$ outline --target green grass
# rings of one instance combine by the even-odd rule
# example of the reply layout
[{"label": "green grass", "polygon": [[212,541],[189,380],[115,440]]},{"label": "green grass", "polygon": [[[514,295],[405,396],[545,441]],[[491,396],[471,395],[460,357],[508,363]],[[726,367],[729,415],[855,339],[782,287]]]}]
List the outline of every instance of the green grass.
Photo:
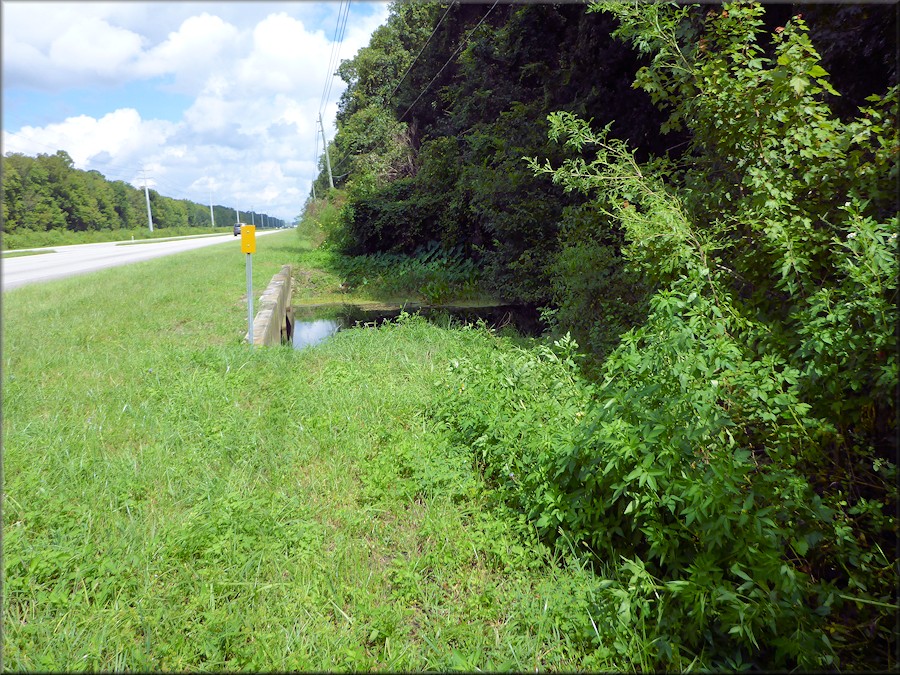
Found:
[{"label": "green grass", "polygon": [[2,253],[2,258],[8,258],[38,255],[56,252],[56,251],[52,249],[46,250],[34,250],[12,251],[7,251]]},{"label": "green grass", "polygon": [[[430,412],[441,394],[436,380],[452,358],[502,339],[474,330],[446,330],[417,318],[381,328],[347,330],[313,349],[250,349],[240,343],[246,328],[244,257],[234,242],[85,276],[19,288],[3,294],[4,573],[3,662],[9,670],[444,670],[621,669],[628,659],[610,656],[595,636],[614,620],[609,606],[596,601],[597,578],[577,564],[554,560],[517,521],[491,505],[491,494],[463,458],[454,455]],[[317,251],[304,250],[293,231],[259,239],[252,271],[256,297],[285,262],[315,272]],[[325,272],[300,293],[326,291],[331,281]]]}]

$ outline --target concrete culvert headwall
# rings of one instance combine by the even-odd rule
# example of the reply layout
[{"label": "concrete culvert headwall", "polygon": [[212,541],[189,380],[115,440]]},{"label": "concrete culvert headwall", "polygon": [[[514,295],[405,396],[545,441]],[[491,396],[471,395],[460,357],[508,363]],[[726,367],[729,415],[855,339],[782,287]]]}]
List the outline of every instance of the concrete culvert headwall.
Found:
[{"label": "concrete culvert headwall", "polygon": [[[292,329],[291,302],[292,288],[292,265],[284,265],[279,273],[275,275],[259,299],[259,309],[254,319],[253,326],[253,346],[269,346],[282,344],[283,336],[289,340]],[[249,331],[244,337],[244,341],[249,341]]]}]

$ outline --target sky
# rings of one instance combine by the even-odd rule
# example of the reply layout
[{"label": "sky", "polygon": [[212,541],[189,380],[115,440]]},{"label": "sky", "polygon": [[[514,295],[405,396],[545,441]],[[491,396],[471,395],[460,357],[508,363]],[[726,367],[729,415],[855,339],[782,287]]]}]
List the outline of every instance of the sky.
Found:
[{"label": "sky", "polygon": [[346,84],[333,74],[337,64],[368,44],[372,31],[387,20],[388,2],[351,0],[342,41],[335,42],[339,16],[346,7],[344,1],[308,2],[132,2],[44,2],[32,0],[2,0],[2,153],[17,152],[32,156],[66,150],[78,169],[99,171],[110,180],[124,180],[143,189],[144,182],[165,196],[252,210],[293,222],[302,210],[317,170],[316,145],[322,154],[317,118],[321,112],[326,137],[332,140],[337,103]]}]

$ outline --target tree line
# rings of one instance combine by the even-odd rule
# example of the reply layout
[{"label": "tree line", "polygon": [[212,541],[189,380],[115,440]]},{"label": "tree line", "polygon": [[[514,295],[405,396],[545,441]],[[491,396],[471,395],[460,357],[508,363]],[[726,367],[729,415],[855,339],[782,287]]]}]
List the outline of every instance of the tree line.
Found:
[{"label": "tree line", "polygon": [[[54,154],[39,154],[33,157],[18,153],[9,153],[2,158],[3,193],[2,212],[2,230],[6,248],[13,248],[16,241],[29,242],[38,233],[64,233],[140,231],[149,229],[145,192],[122,180],[108,181],[99,171],[75,169],[73,159],[62,149]],[[179,228],[207,228],[212,226],[209,206],[184,199],[170,198],[151,188],[149,194],[153,228],[163,230]],[[232,227],[237,215],[233,208],[214,204],[213,211],[216,227]],[[261,223],[264,215],[269,223],[282,225],[281,221],[265,214],[241,213],[242,220],[254,219]]]}]

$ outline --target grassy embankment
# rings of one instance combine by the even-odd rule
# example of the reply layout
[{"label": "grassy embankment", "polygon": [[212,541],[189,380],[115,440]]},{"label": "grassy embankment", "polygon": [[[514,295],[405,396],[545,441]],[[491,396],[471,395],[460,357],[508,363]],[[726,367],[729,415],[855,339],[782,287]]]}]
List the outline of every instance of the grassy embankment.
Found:
[{"label": "grassy embankment", "polygon": [[[4,560],[3,655],[8,669],[323,670],[356,669],[620,669],[629,662],[600,659],[584,629],[612,621],[589,600],[595,580],[577,565],[560,566],[488,504],[491,496],[466,462],[454,458],[429,412],[440,394],[437,379],[451,358],[503,339],[473,330],[445,330],[416,319],[383,328],[345,331],[319,346],[298,352],[283,348],[249,350],[241,341],[246,325],[244,261],[236,243],[6,292],[3,299]],[[254,262],[254,292],[257,296],[284,262],[294,262],[302,299],[341,297],[335,277],[316,265],[321,252],[301,249],[293,231],[260,239]]]}]

